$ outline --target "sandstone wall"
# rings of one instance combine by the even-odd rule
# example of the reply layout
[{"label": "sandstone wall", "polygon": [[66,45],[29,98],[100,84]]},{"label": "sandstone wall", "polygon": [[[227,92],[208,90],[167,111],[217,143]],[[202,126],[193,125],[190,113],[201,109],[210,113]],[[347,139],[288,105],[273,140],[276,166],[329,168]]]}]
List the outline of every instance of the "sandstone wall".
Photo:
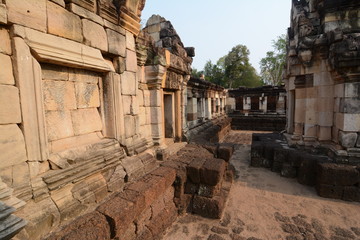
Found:
[{"label": "sandstone wall", "polygon": [[291,26],[289,32],[287,69],[288,111],[287,131],[292,134],[293,141],[301,144],[312,145],[322,142],[333,143],[331,148],[337,158],[343,157],[349,161],[355,157],[359,157],[358,150],[359,146],[360,120],[358,99],[359,95],[359,63],[358,59],[360,55],[359,44],[359,10],[360,6],[357,1],[340,1],[336,3],[329,0],[321,1],[293,1],[291,20]]},{"label": "sandstone wall", "polygon": [[[171,97],[173,115],[171,124],[173,128],[170,137],[180,141],[188,127],[186,119],[186,104],[187,82],[190,76],[194,48],[185,48],[170,22],[158,16],[154,16],[149,20],[147,28],[140,32],[140,17],[145,0],[114,1],[110,0],[18,0],[0,1],[0,63],[3,67],[0,72],[0,176],[1,189],[0,200],[11,209],[17,208],[15,215],[21,218],[16,228],[8,231],[13,235],[22,230],[14,239],[41,239],[56,229],[72,221],[77,217],[92,211],[111,196],[119,193],[127,186],[159,166],[154,157],[156,152],[165,148],[166,124],[169,120],[166,109],[170,107],[165,98]],[[216,103],[219,110],[224,107],[225,101]],[[170,187],[166,194],[172,194]]]},{"label": "sandstone wall", "polygon": [[[141,176],[155,167],[154,162],[145,159],[127,157],[143,152],[153,145],[151,134],[145,126],[151,124],[150,114],[144,113],[144,106],[151,103],[146,92],[139,91],[139,71],[135,40],[140,30],[140,15],[145,1],[123,1],[117,5],[105,0],[33,0],[27,1],[0,1],[0,86],[0,151],[0,175],[2,183],[2,196],[0,200],[8,206],[17,208],[15,215],[28,221],[26,227],[15,237],[19,239],[40,239],[52,230],[78,216],[91,210],[113,192],[121,190],[126,182]],[[13,231],[19,231],[23,225]]]}]

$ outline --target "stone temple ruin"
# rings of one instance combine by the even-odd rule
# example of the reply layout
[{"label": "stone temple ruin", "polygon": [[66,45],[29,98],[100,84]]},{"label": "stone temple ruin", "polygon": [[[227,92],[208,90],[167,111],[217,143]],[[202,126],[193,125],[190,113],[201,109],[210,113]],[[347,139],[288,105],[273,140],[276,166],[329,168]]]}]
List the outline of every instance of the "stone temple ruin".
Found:
[{"label": "stone temple ruin", "polygon": [[221,218],[234,176],[233,167],[228,163],[234,150],[231,144],[219,143],[230,130],[251,127],[252,118],[273,119],[275,123],[265,130],[284,130],[286,120],[286,134],[253,135],[251,164],[256,167],[267,167],[288,177],[297,177],[300,183],[315,185],[320,196],[360,201],[360,150],[359,73],[360,69],[359,13],[360,5],[357,0],[320,0],[316,1],[294,0],[289,35],[286,81],[286,93],[282,87],[227,90],[214,84],[190,77],[192,60],[196,49],[184,46],[170,21],[156,15],[151,17],[144,28],[140,30],[140,17],[146,0],[0,0],[0,214],[0,239],[157,239],[174,222],[178,215],[187,212],[210,218]]}]

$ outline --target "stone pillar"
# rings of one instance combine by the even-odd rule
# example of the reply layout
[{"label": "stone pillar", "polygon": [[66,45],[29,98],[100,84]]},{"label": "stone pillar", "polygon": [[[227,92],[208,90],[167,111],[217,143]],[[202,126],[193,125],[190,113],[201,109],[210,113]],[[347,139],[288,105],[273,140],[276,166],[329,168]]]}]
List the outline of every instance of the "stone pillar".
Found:
[{"label": "stone pillar", "polygon": [[345,83],[336,85],[335,89],[336,89],[335,93],[336,99],[335,107],[338,111],[335,115],[335,126],[336,132],[334,132],[335,138],[338,138],[338,142],[345,148],[349,148],[360,147],[360,141],[359,137],[360,127],[360,102],[359,98],[360,92],[360,82],[355,82],[353,83]]},{"label": "stone pillar", "polygon": [[191,97],[193,98],[188,98],[187,107],[187,119],[189,122],[194,121],[196,121],[198,117],[197,110],[197,98]]},{"label": "stone pillar", "polygon": [[162,102],[163,91],[161,87],[164,75],[166,71],[166,68],[160,65],[154,65],[150,66],[145,66],[145,76],[146,82],[150,91],[150,105],[151,123],[151,127],[152,137],[155,145],[164,146],[164,129],[162,109],[163,100]]},{"label": "stone pillar", "polygon": [[205,97],[205,108],[206,118],[210,119],[212,118],[211,103],[211,98],[207,97],[206,99]]},{"label": "stone pillar", "polygon": [[278,99],[276,105],[276,112],[280,114],[285,114],[286,111],[285,106],[285,99],[286,93],[279,93]]}]

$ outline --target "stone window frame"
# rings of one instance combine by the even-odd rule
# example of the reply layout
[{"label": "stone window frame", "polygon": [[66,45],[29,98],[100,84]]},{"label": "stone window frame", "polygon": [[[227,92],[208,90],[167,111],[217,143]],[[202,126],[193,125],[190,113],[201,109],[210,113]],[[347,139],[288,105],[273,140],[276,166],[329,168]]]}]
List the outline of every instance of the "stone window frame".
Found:
[{"label": "stone window frame", "polygon": [[[31,161],[46,161],[49,157],[49,143],[47,137],[45,115],[43,99],[42,76],[40,62],[63,66],[78,68],[103,73],[105,76],[99,84],[100,91],[102,92],[100,109],[103,123],[103,132],[105,137],[112,137],[120,140],[124,129],[121,119],[122,112],[121,103],[121,92],[120,75],[115,73],[114,67],[106,62],[99,50],[79,43],[18,25],[14,25],[12,28],[14,52],[13,61],[15,68],[14,74],[16,79],[16,84],[20,91],[22,121],[21,126],[24,136],[27,154],[27,159]],[[108,95],[109,103],[105,107],[103,98],[105,91],[112,91],[112,95]],[[106,89],[101,89],[103,84],[107,84]]]}]

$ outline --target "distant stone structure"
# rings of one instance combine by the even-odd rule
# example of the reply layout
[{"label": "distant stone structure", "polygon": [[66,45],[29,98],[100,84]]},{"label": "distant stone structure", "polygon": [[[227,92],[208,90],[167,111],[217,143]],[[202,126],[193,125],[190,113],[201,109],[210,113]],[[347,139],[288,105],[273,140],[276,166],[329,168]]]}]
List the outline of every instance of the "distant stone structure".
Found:
[{"label": "distant stone structure", "polygon": [[284,86],[261,86],[263,87],[249,88],[241,87],[237,89],[228,89],[227,106],[227,111],[232,120],[232,129],[239,130],[277,131],[280,132],[285,130],[286,120],[286,108],[287,94]]},{"label": "distant stone structure", "polygon": [[[0,206],[1,220],[0,238],[7,239],[17,234],[14,239],[42,239],[60,227],[72,222],[72,224],[63,228],[63,234],[67,234],[68,239],[115,239],[121,235],[121,239],[133,239],[140,236],[155,237],[163,232],[176,217],[178,210],[174,204],[174,183],[177,169],[160,168],[156,157],[166,160],[170,143],[188,139],[189,131],[201,123],[224,120],[226,124],[218,124],[217,132],[230,125],[221,109],[225,106],[224,89],[205,84],[197,87],[198,91],[212,92],[207,97],[208,102],[216,102],[217,112],[211,112],[211,116],[196,122],[188,117],[197,112],[196,108],[188,108],[189,91],[194,88],[189,83],[192,59],[195,53],[194,48],[185,48],[170,22],[159,16],[152,16],[144,29],[140,31],[140,16],[146,0],[12,0],[0,2],[0,142]],[[62,234],[56,233],[48,239],[64,239]],[[220,164],[222,173],[226,164]]]}]

